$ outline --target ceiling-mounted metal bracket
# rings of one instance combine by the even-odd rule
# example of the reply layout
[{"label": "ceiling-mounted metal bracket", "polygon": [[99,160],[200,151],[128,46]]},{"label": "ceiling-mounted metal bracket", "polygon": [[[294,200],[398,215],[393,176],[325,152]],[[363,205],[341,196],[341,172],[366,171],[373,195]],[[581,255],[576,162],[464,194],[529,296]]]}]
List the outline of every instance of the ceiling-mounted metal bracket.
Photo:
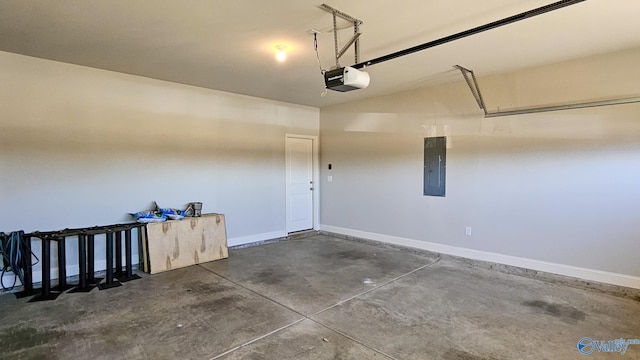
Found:
[{"label": "ceiling-mounted metal bracket", "polygon": [[484,111],[485,117],[488,116],[488,113],[478,85],[474,72],[459,65],[455,65],[454,68],[457,68],[462,74],[477,103],[479,107]]},{"label": "ceiling-mounted metal bracket", "polygon": [[338,54],[338,58],[342,57],[342,56],[354,42],[356,42],[361,34],[359,33],[355,33],[353,37],[347,42],[339,52]]},{"label": "ceiling-mounted metal bracket", "polygon": [[[335,52],[336,69],[340,67],[339,60],[350,47],[354,44],[355,56],[355,63],[358,63],[359,59],[360,46],[359,42],[360,32],[360,26],[363,22],[330,6],[326,4],[322,4],[320,7],[333,15],[333,28]],[[338,50],[337,20],[337,16],[352,23],[354,28],[354,36],[344,45],[342,49]]]}]

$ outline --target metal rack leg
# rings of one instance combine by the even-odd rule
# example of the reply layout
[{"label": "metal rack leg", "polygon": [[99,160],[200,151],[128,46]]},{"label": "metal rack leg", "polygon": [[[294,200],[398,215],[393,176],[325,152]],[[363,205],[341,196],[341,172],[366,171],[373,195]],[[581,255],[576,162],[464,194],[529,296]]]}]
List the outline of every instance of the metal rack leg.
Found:
[{"label": "metal rack leg", "polygon": [[115,233],[115,269],[114,276],[119,279],[119,278],[123,276],[122,267],[122,233],[123,232],[119,231]]},{"label": "metal rack leg", "polygon": [[87,280],[89,284],[97,285],[103,278],[95,278],[95,238],[94,234],[89,234],[87,237]]},{"label": "metal rack leg", "polygon": [[51,240],[46,237],[42,239],[42,257],[41,261],[42,265],[42,285],[41,289],[40,294],[28,301],[30,302],[52,300],[56,299],[60,294],[59,292],[51,291],[50,281],[51,251]]},{"label": "metal rack leg", "polygon": [[125,261],[126,271],[125,276],[119,278],[120,282],[125,282],[138,279],[141,277],[133,273],[132,262],[132,246],[131,229],[127,229],[125,232]]},{"label": "metal rack leg", "polygon": [[25,264],[24,273],[25,280],[24,289],[24,293],[33,293],[33,285],[32,258],[31,237],[27,236],[24,237],[26,253],[24,257],[24,266]]},{"label": "metal rack leg", "polygon": [[121,284],[118,280],[114,280],[113,273],[114,249],[114,242],[113,233],[107,233],[106,236],[106,282],[98,285],[98,289],[102,290],[119,286],[121,286]]},{"label": "metal rack leg", "polygon": [[70,293],[81,292],[88,292],[92,290],[96,285],[88,282],[87,265],[87,240],[85,234],[79,234],[78,237],[78,248],[79,270],[79,279],[78,284],[75,288],[70,291]]},{"label": "metal rack leg", "polygon": [[63,292],[71,288],[67,283],[66,262],[66,237],[56,237],[57,247],[57,251],[58,259],[57,263],[58,269],[58,285],[54,288],[56,291]]},{"label": "metal rack leg", "polygon": [[78,287],[81,289],[85,289],[87,286],[87,280],[86,275],[87,269],[86,246],[86,239],[85,235],[78,235],[78,243],[79,265],[79,282]]}]

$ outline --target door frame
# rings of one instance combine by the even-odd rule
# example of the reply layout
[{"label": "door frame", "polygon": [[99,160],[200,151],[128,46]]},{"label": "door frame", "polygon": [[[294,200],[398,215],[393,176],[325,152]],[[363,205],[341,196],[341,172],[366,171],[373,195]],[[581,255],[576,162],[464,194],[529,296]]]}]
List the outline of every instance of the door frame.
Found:
[{"label": "door frame", "polygon": [[289,138],[308,139],[312,140],[312,177],[313,181],[312,208],[312,222],[313,220],[312,229],[315,230],[319,230],[319,226],[320,222],[319,218],[320,214],[320,179],[319,156],[319,147],[318,136],[294,134],[287,133],[285,136],[285,149],[284,153],[285,157],[285,166],[283,179],[285,183],[285,194],[284,198],[285,206],[285,211],[284,215],[285,223],[285,233],[289,235],[289,231],[287,228],[287,219],[286,217],[288,204],[287,197],[287,187],[286,174],[289,164],[287,154],[287,143]]}]

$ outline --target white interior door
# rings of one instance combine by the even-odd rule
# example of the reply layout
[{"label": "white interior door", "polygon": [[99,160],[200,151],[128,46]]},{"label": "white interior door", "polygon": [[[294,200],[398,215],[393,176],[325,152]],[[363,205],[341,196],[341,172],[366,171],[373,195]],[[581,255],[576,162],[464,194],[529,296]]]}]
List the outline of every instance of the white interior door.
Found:
[{"label": "white interior door", "polygon": [[286,210],[286,228],[288,233],[306,230],[313,229],[313,139],[304,138],[286,137],[286,195],[287,199]]}]

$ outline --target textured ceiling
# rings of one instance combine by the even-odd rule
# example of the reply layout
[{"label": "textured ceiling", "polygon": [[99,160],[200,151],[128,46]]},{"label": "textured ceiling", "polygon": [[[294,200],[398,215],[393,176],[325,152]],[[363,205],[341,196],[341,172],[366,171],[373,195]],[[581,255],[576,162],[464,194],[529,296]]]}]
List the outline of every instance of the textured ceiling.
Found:
[{"label": "textured ceiling", "polygon": [[[370,88],[344,93],[330,91],[321,98],[324,84],[313,48],[313,37],[306,32],[310,29],[320,30],[319,49],[322,67],[328,68],[335,64],[331,15],[318,7],[323,3],[303,0],[248,1],[183,0],[179,1],[141,0],[88,1],[84,0],[3,0],[0,4],[0,50],[48,59],[265,98],[318,107],[460,79],[451,66],[458,64],[474,70],[479,76],[640,46],[640,34],[637,17],[640,12],[640,0],[590,0],[552,12],[367,68],[371,76]],[[368,60],[542,6],[553,2],[538,0],[400,0],[326,0],[327,4],[363,21],[361,41],[361,61]],[[352,36],[353,29],[346,21],[338,20],[340,47]],[[284,63],[275,62],[276,44],[287,45],[288,57]],[[349,50],[341,60],[341,66],[354,64],[353,52]]]}]

